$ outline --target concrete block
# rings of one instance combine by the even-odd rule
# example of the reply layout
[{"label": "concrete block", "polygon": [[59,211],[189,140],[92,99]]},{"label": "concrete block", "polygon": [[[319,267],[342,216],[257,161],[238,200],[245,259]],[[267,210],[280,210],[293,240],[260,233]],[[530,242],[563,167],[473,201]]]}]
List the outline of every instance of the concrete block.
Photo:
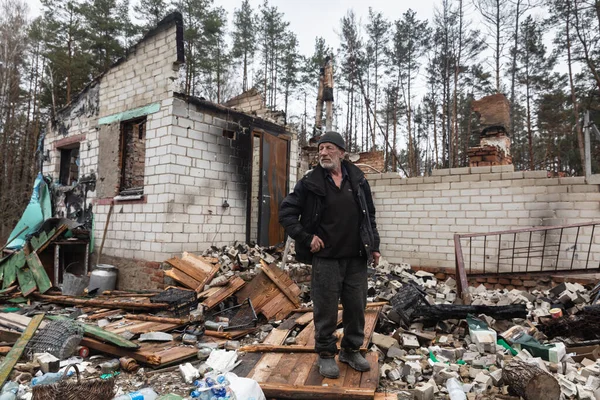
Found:
[{"label": "concrete block", "polygon": [[433,385],[429,383],[423,383],[425,384],[421,384],[415,388],[414,392],[415,400],[433,400],[434,396],[434,392],[435,390]]},{"label": "concrete block", "polygon": [[392,337],[387,335],[383,335],[376,332],[374,332],[371,340],[373,344],[374,344],[385,351],[389,350],[389,348],[394,347],[400,347],[398,341]]}]

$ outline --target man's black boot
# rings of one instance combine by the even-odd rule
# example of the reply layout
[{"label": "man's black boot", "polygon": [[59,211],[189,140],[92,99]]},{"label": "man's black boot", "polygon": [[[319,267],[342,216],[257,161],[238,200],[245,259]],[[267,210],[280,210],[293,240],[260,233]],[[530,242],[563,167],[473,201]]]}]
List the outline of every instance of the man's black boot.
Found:
[{"label": "man's black boot", "polygon": [[345,350],[341,350],[339,357],[339,361],[346,363],[352,368],[358,371],[363,372],[370,370],[370,364],[363,356],[359,351]]},{"label": "man's black boot", "polygon": [[318,361],[319,369],[319,373],[323,376],[327,378],[339,378],[339,368],[336,362],[334,357],[328,356],[324,357],[320,355]]}]

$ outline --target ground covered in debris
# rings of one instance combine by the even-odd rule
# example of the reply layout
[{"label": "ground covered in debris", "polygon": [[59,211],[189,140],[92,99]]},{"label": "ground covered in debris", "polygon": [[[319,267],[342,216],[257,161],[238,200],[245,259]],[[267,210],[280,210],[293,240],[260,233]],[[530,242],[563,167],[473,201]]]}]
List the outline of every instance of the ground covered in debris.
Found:
[{"label": "ground covered in debris", "polygon": [[[595,305],[598,289],[567,282],[544,290],[488,289],[483,285],[469,288],[466,305],[458,298],[455,279],[438,280],[432,273],[418,271],[405,264],[395,265],[385,262],[370,271],[364,349],[374,369],[361,375],[345,369],[339,380],[322,379],[315,370],[314,335],[309,285],[310,267],[294,261],[293,250],[282,263],[283,249],[236,245],[209,249],[201,255],[187,253],[165,261],[163,266],[172,284],[165,290],[132,292],[89,288],[76,295],[67,295],[48,285],[36,260],[20,251],[1,259],[4,306],[0,313],[0,350],[5,356],[0,367],[0,376],[5,392],[17,392],[12,399],[35,399],[52,388],[76,381],[75,376],[60,379],[71,363],[76,365],[86,387],[114,390],[114,397],[141,390],[147,398],[177,399],[203,396],[203,378],[234,371],[230,383],[215,387],[229,388],[231,398],[250,398],[234,391],[236,377],[256,385],[266,397],[322,398],[475,399],[506,399],[522,397],[526,399],[600,399],[600,366],[596,361],[600,354],[600,306]],[[36,242],[37,248],[59,237],[51,235]],[[29,270],[31,281],[22,277]]]}]

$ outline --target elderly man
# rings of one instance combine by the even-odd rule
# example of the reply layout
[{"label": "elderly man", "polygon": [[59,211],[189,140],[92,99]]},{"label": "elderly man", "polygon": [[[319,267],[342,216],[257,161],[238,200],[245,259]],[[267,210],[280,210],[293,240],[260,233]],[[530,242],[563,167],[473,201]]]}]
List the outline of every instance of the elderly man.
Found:
[{"label": "elderly man", "polygon": [[296,244],[296,257],[298,261],[312,264],[311,295],[314,304],[315,348],[319,356],[319,371],[324,377],[335,378],[339,377],[339,368],[335,360],[337,350],[335,332],[337,325],[338,303],[340,299],[343,307],[343,325],[344,333],[339,360],[359,371],[367,371],[371,366],[359,351],[363,342],[367,291],[367,263],[371,261],[377,264],[379,260],[379,236],[376,225],[375,212],[370,187],[361,169],[344,160],[345,146],[343,138],[336,132],[327,132],[318,140],[319,165],[305,175],[280,205],[279,220]]}]

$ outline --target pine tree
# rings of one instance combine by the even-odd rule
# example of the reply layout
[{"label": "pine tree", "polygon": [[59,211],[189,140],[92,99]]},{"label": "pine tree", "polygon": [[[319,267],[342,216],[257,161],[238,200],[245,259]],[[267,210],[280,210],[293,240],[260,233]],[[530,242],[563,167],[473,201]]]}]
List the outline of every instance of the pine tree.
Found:
[{"label": "pine tree", "polygon": [[386,54],[389,38],[389,32],[390,24],[383,16],[382,12],[374,12],[370,6],[368,22],[366,26],[366,30],[368,35],[367,53],[372,55],[373,77],[373,81],[374,85],[372,101],[373,123],[371,129],[371,134],[372,148],[374,149],[376,145],[377,113],[377,103],[379,91],[379,82],[385,59],[384,56]]},{"label": "pine tree", "polygon": [[266,98],[267,106],[276,107],[277,101],[277,85],[279,68],[284,47],[285,39],[285,33],[288,27],[289,23],[283,20],[284,16],[277,7],[269,5],[268,0],[265,0],[263,4],[260,8],[260,27],[259,40],[262,57],[262,72],[263,70],[262,83]]},{"label": "pine tree", "polygon": [[92,74],[95,76],[107,71],[112,64],[119,58],[124,55],[124,49],[119,40],[123,33],[124,27],[119,12],[119,8],[116,0],[87,0],[81,7],[81,13],[84,17],[85,37],[85,42],[86,50],[90,53],[91,57]]},{"label": "pine tree", "polygon": [[70,0],[59,0],[55,1],[46,0],[42,1],[43,9],[43,19],[40,23],[40,33],[43,37],[45,57],[47,58],[47,68],[50,74],[49,80],[43,83],[42,103],[46,105],[52,105],[54,109],[59,108],[71,101],[72,94],[79,92],[88,82],[92,73],[92,67],[85,49],[85,41],[84,17],[81,12],[81,8],[77,2]]},{"label": "pine tree", "polygon": [[288,32],[282,58],[281,84],[284,97],[284,112],[286,116],[286,122],[287,124],[288,107],[288,103],[292,92],[301,82],[299,74],[302,63],[303,65],[302,57],[298,51],[298,41],[294,33]]},{"label": "pine tree", "polygon": [[185,66],[185,75],[183,85],[184,94],[194,96],[198,95],[201,77],[201,66],[204,55],[205,57],[204,38],[204,33],[205,21],[209,14],[212,6],[212,0],[178,0],[172,4],[182,13],[184,26]]},{"label": "pine tree", "polygon": [[349,10],[346,15],[341,20],[340,45],[339,54],[340,66],[339,70],[341,79],[340,84],[347,92],[346,128],[344,134],[349,151],[354,151],[357,145],[356,118],[356,112],[355,108],[361,92],[361,73],[360,64],[364,57],[361,38],[360,37],[360,29],[355,15],[353,11]]},{"label": "pine tree", "polygon": [[243,0],[240,9],[236,9],[234,13],[234,23],[233,40],[232,57],[236,59],[241,59],[243,64],[242,91],[248,90],[248,66],[254,56],[257,49],[256,36],[256,25],[257,19],[251,6],[249,0]]},{"label": "pine tree", "polygon": [[550,77],[555,61],[553,57],[547,57],[545,45],[543,43],[543,36],[540,24],[529,15],[521,26],[521,36],[523,39],[523,44],[518,54],[518,59],[521,68],[517,74],[518,81],[523,85],[526,108],[526,125],[528,141],[528,149],[529,169],[534,170],[536,165],[534,155],[534,108],[538,93],[550,88]]},{"label": "pine tree", "polygon": [[203,34],[200,41],[201,45],[200,69],[202,76],[201,80],[203,88],[203,92],[209,100],[220,103],[226,99],[223,96],[223,91],[226,85],[226,79],[230,65],[230,56],[227,51],[225,39],[226,13],[223,8],[218,7],[209,11],[202,22],[203,24],[202,30]]},{"label": "pine tree", "polygon": [[418,151],[415,147],[415,133],[413,130],[413,99],[414,93],[413,89],[419,70],[421,59],[426,53],[430,34],[430,30],[426,20],[417,20],[415,12],[409,9],[400,20],[395,22],[395,28],[390,55],[390,61],[395,67],[396,79],[398,84],[397,88],[402,93],[402,97],[406,111],[408,147],[408,166],[410,176],[418,175],[417,158]]},{"label": "pine tree", "polygon": [[170,13],[170,8],[165,0],[140,0],[139,4],[134,4],[133,9],[136,14],[136,18],[143,21],[143,28],[146,30],[156,26],[164,17]]},{"label": "pine tree", "polygon": [[495,86],[497,94],[502,92],[501,83],[501,72],[502,60],[504,56],[506,45],[510,39],[509,30],[509,24],[511,20],[512,6],[509,0],[476,0],[475,5],[484,19],[483,20],[488,32],[488,38],[487,45],[493,51],[493,55],[495,76]]}]

